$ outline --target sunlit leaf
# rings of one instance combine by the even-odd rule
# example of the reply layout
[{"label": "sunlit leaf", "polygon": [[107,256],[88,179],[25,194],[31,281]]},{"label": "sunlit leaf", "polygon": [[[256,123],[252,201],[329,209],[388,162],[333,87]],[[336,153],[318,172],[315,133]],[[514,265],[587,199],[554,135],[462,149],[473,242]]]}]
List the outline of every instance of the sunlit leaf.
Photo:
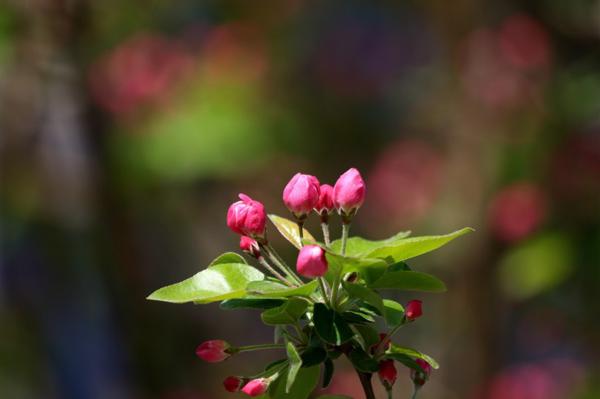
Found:
[{"label": "sunlit leaf", "polygon": [[392,259],[397,262],[412,258],[432,251],[446,244],[454,239],[470,232],[475,231],[471,228],[465,228],[446,235],[431,236],[413,237],[399,240],[392,245],[381,247],[365,254],[366,257],[373,258]]},{"label": "sunlit leaf", "polygon": [[218,264],[210,267],[183,281],[161,288],[146,298],[152,300],[176,303],[194,302],[199,303],[208,303],[228,299],[244,297],[246,293],[245,289],[249,282],[264,279],[264,274],[253,267],[245,264],[234,263],[230,264]]},{"label": "sunlit leaf", "polygon": [[435,359],[421,352],[414,349],[399,346],[391,342],[390,348],[385,352],[386,356],[394,354],[399,354],[408,356],[412,358],[425,360],[429,365],[435,369],[439,369],[439,366]]},{"label": "sunlit leaf", "polygon": [[[267,215],[271,221],[275,226],[282,236],[297,248],[300,249],[302,246],[302,241],[299,234],[299,229],[297,223],[288,219],[273,214]],[[314,237],[305,229],[303,229],[303,238],[311,241],[315,241]]]},{"label": "sunlit leaf", "polygon": [[232,252],[226,252],[220,255],[211,262],[208,267],[214,266],[218,264],[235,263],[247,264],[247,263],[244,257],[236,253]]},{"label": "sunlit leaf", "polygon": [[303,296],[308,297],[318,288],[318,281],[314,280],[299,287],[292,287],[276,282],[266,280],[250,282],[246,289],[249,295],[254,295],[262,297],[277,298],[296,296]]},{"label": "sunlit leaf", "polygon": [[384,299],[383,302],[384,309],[383,314],[387,324],[390,327],[395,327],[403,322],[404,316],[404,310],[403,306],[399,303],[395,301],[387,299]]},{"label": "sunlit leaf", "polygon": [[[403,231],[405,232],[400,232],[389,238],[381,240],[369,240],[357,236],[351,237],[347,240],[345,256],[361,257],[379,248],[393,245],[400,240],[405,238],[410,235],[411,231]],[[331,250],[339,254],[341,250],[341,239],[331,242]]]}]

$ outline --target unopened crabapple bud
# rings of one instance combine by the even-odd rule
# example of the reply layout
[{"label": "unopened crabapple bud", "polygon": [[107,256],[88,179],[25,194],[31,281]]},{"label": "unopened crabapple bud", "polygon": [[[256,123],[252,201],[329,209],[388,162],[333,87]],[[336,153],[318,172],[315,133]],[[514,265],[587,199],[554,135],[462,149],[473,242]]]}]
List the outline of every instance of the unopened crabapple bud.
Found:
[{"label": "unopened crabapple bud", "polygon": [[334,200],[333,195],[333,190],[334,190],[332,186],[327,184],[320,185],[319,196],[318,202],[314,208],[316,212],[320,215],[325,215],[331,213],[335,208]]},{"label": "unopened crabapple bud", "polygon": [[386,389],[390,389],[394,384],[397,378],[397,370],[394,364],[394,361],[390,359],[384,360],[379,363],[379,367],[378,374],[380,379],[382,383],[386,388]]},{"label": "unopened crabapple bud", "polygon": [[430,364],[426,361],[422,359],[415,359],[416,363],[421,367],[422,371],[418,371],[414,369],[411,369],[411,378],[415,386],[419,387],[423,386],[428,379],[431,373],[431,368]]},{"label": "unopened crabapple bud", "polygon": [[416,319],[422,315],[422,301],[418,300],[410,300],[406,306],[405,311],[405,315],[407,319],[407,320],[412,321]]},{"label": "unopened crabapple bud", "polygon": [[261,256],[260,247],[257,241],[247,236],[242,235],[240,238],[240,249],[245,252],[258,259]]},{"label": "unopened crabapple bud", "polygon": [[254,238],[264,239],[265,235],[266,215],[263,204],[250,198],[250,197],[244,194],[239,194],[240,201],[233,203],[229,208],[227,215],[227,224],[230,229],[236,233]]},{"label": "unopened crabapple bud", "polygon": [[223,385],[226,391],[231,392],[236,392],[240,391],[244,383],[245,379],[235,376],[229,376],[223,381]]},{"label": "unopened crabapple bud", "polygon": [[226,341],[220,340],[210,340],[204,342],[196,348],[196,355],[206,362],[214,363],[223,361],[224,360],[231,356],[232,352],[231,347]]},{"label": "unopened crabapple bud", "polygon": [[321,277],[328,271],[328,263],[325,255],[325,251],[320,247],[316,245],[305,245],[300,251],[297,259],[296,268],[300,275],[308,277]]},{"label": "unopened crabapple bud", "polygon": [[270,380],[265,378],[260,378],[249,381],[242,389],[243,392],[252,397],[255,397],[261,395],[266,392],[269,386]]},{"label": "unopened crabapple bud", "polygon": [[286,206],[294,215],[298,219],[304,219],[315,207],[319,201],[320,185],[318,180],[315,176],[298,173],[292,177],[292,178],[285,187],[283,193],[283,200]]},{"label": "unopened crabapple bud", "polygon": [[333,193],[335,206],[343,216],[352,216],[362,205],[364,201],[366,193],[366,186],[358,170],[354,168],[351,168],[339,177],[335,184]]}]

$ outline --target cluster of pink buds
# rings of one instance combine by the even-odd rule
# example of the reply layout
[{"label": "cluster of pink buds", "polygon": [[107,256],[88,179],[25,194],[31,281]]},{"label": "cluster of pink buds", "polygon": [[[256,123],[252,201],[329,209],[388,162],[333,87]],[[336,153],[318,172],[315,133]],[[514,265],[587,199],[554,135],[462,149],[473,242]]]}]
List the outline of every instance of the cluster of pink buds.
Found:
[{"label": "cluster of pink buds", "polygon": [[[401,364],[411,369],[410,377],[414,388],[412,399],[416,399],[418,393],[438,364],[434,358],[416,349],[404,347],[392,340],[401,327],[412,324],[423,315],[422,301],[415,299],[403,305],[392,299],[385,299],[381,290],[393,289],[407,291],[444,292],[445,284],[434,276],[411,269],[404,261],[436,249],[472,230],[467,227],[448,234],[406,238],[408,233],[398,233],[386,239],[373,240],[349,236],[351,222],[365,201],[366,186],[358,170],[352,167],[339,177],[334,185],[321,184],[318,177],[297,172],[284,187],[282,195],[283,202],[292,215],[288,218],[266,213],[264,204],[245,194],[239,194],[239,200],[229,206],[227,213],[227,226],[239,236],[239,249],[254,259],[251,263],[238,254],[227,252],[218,256],[204,269],[183,281],[160,288],[149,295],[147,299],[173,303],[205,304],[219,302],[224,310],[243,309],[258,309],[263,324],[275,327],[273,342],[239,346],[217,339],[204,342],[196,348],[197,357],[211,363],[222,362],[239,353],[263,350],[285,351],[285,356],[255,374],[242,376],[229,376],[222,383],[227,392],[240,392],[252,397],[309,399],[313,397],[319,381],[324,389],[332,382],[335,359],[346,356],[358,375],[366,397],[375,399],[372,378],[377,377],[391,399],[394,385],[399,378],[397,366]],[[294,263],[288,263],[271,244],[267,231],[267,219],[286,240],[298,250]],[[318,240],[303,226],[313,213],[319,218],[323,241]],[[330,241],[329,224],[336,212],[341,222],[341,237]],[[376,326],[382,326],[378,337]]]}]

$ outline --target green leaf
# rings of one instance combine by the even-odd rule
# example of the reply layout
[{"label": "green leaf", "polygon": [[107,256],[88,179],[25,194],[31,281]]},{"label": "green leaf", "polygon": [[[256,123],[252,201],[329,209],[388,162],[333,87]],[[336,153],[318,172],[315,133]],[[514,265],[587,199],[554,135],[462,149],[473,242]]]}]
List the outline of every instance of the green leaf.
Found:
[{"label": "green leaf", "polygon": [[177,303],[194,302],[203,304],[222,300],[242,297],[246,295],[245,289],[249,282],[264,279],[264,274],[255,268],[245,264],[235,263],[225,263],[212,266],[181,282],[164,287],[151,294],[147,299],[168,302]]},{"label": "green leaf", "polygon": [[384,274],[388,267],[387,263],[383,259],[369,258],[358,258],[339,255],[329,251],[325,253],[329,266],[326,276],[327,281],[331,283],[340,272],[342,276],[348,273],[357,272],[366,282],[373,282]]},{"label": "green leaf", "polygon": [[324,388],[328,387],[333,377],[334,371],[334,365],[333,361],[329,358],[325,361],[324,366],[323,376],[322,387]]},{"label": "green leaf", "polygon": [[321,347],[309,347],[301,354],[302,362],[302,367],[311,367],[319,364],[325,361],[327,357],[327,352]]},{"label": "green leaf", "polygon": [[314,313],[313,320],[315,327],[315,329],[320,338],[331,344],[340,345],[353,337],[353,333],[349,326],[338,313],[328,308],[323,303],[316,303],[314,306]]},{"label": "green leaf", "polygon": [[[299,235],[299,231],[297,223],[288,219],[272,214],[267,215],[271,221],[275,226],[282,236],[292,244],[299,250],[302,246],[302,241]],[[303,237],[308,240],[312,241],[316,241],[312,235],[305,229],[303,229]]]},{"label": "green leaf", "polygon": [[446,292],[446,286],[442,281],[431,275],[424,273],[409,271],[398,271],[384,274],[382,277],[370,285],[371,288],[388,289],[394,289],[414,291],[439,292]]},{"label": "green leaf", "polygon": [[274,386],[270,389],[269,396],[275,399],[304,399],[308,398],[316,386],[319,378],[319,366],[316,366],[308,368],[301,368],[298,372],[294,382],[291,387],[288,394],[286,393],[287,379],[287,375],[283,375],[274,382]]},{"label": "green leaf", "polygon": [[349,359],[355,368],[360,371],[367,373],[371,373],[379,371],[379,363],[375,359],[370,356],[363,350],[359,348],[353,348],[350,352],[348,356]]},{"label": "green leaf", "polygon": [[318,281],[314,280],[299,287],[290,287],[277,282],[263,280],[261,281],[255,281],[248,284],[246,288],[248,294],[262,297],[275,298],[282,298],[294,296],[303,296],[308,297],[318,288]]},{"label": "green leaf", "polygon": [[208,267],[214,266],[219,264],[234,263],[238,263],[247,264],[246,259],[242,256],[236,253],[232,252],[226,252],[220,255],[211,262]]},{"label": "green leaf", "polygon": [[291,388],[302,365],[302,360],[295,347],[291,342],[287,342],[286,348],[287,354],[289,361],[289,367],[287,375],[286,386],[285,392],[289,393]]},{"label": "green leaf", "polygon": [[282,305],[285,301],[281,299],[267,299],[245,298],[238,298],[236,299],[231,299],[223,301],[220,305],[220,308],[225,310],[244,309],[270,309]]},{"label": "green leaf", "polygon": [[434,250],[442,246],[456,238],[470,232],[475,231],[471,228],[465,228],[446,235],[414,237],[402,239],[389,246],[384,246],[367,253],[365,256],[371,258],[390,258],[397,262],[412,258]]},{"label": "green leaf", "polygon": [[383,303],[382,299],[379,294],[368,288],[362,285],[358,284],[343,282],[343,286],[350,296],[352,299],[352,297],[360,299],[376,308],[383,315]]},{"label": "green leaf", "polygon": [[268,325],[293,324],[305,313],[309,305],[307,301],[299,298],[291,298],[286,302],[278,307],[267,310],[261,314],[261,318],[264,323]]},{"label": "green leaf", "polygon": [[389,327],[395,327],[402,323],[404,318],[404,310],[403,306],[399,303],[395,301],[387,299],[383,299],[383,305],[384,309],[383,314],[386,322]]},{"label": "green leaf", "polygon": [[[400,232],[389,238],[381,240],[368,240],[357,236],[351,237],[347,240],[346,251],[346,255],[349,256],[360,257],[377,249],[386,246],[394,245],[394,244],[410,235],[411,231],[403,231],[405,232]],[[331,248],[335,253],[340,253],[341,249],[341,239],[331,242]]]},{"label": "green leaf", "polygon": [[354,324],[367,324],[374,323],[375,319],[369,314],[364,313],[356,311],[347,311],[342,313],[343,319],[349,323]]},{"label": "green leaf", "polygon": [[396,354],[400,354],[408,356],[412,358],[419,358],[426,361],[432,367],[437,370],[439,367],[438,363],[431,357],[421,352],[414,349],[399,346],[395,344],[391,343],[390,348],[385,352],[386,356]]}]

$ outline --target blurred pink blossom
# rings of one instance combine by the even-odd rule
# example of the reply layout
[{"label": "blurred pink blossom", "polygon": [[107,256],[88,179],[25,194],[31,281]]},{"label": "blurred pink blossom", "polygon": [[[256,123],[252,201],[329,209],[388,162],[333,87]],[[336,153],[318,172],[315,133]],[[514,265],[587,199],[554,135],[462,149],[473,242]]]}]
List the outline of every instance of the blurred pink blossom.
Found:
[{"label": "blurred pink blossom", "polygon": [[141,105],[162,100],[168,95],[170,91],[190,70],[193,64],[191,56],[185,52],[178,42],[156,34],[148,34],[136,35],[120,44],[116,48],[104,55],[91,66],[89,73],[89,83],[92,96],[97,103],[108,111],[117,114],[127,114],[135,110]]},{"label": "blurred pink blossom", "polygon": [[443,160],[427,143],[415,140],[401,140],[391,145],[381,154],[374,167],[369,178],[370,194],[374,204],[365,209],[374,218],[379,222],[407,226],[411,225],[424,216],[433,204],[439,191],[442,178]]},{"label": "blurred pink blossom", "polygon": [[541,24],[537,21],[529,16],[524,14],[516,14],[509,17],[502,23],[499,33],[499,46],[503,56],[506,61],[516,68],[523,70],[532,70],[538,68],[545,68],[550,64],[551,58],[551,52],[548,34]]},{"label": "blurred pink blossom", "polygon": [[489,218],[490,228],[494,235],[501,240],[511,242],[523,239],[537,229],[544,219],[546,214],[546,201],[544,193],[533,183],[525,182],[521,182],[506,187],[499,191],[492,200],[489,210]]}]

